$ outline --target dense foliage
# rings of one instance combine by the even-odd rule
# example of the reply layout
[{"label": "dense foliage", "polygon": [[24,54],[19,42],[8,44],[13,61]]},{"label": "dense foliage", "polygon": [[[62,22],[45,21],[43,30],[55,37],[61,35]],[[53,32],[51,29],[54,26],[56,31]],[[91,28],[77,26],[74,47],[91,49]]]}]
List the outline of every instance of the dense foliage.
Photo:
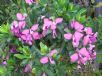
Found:
[{"label": "dense foliage", "polygon": [[[10,0],[9,3],[12,4],[7,10],[12,11],[7,14],[7,12],[3,10],[10,19],[6,19],[2,17],[5,17],[1,15],[1,19],[0,36],[0,58],[1,56],[0,63],[0,75],[9,76],[61,76],[72,76],[81,75],[79,76],[88,75],[93,76],[98,72],[95,65],[96,55],[96,51],[97,49],[101,50],[100,46],[102,45],[101,42],[101,17],[97,18],[91,18],[88,14],[87,16],[87,11],[86,7],[81,7],[77,4],[73,4],[73,2],[69,0],[16,0]],[[2,21],[4,21],[7,20],[4,25]]]}]

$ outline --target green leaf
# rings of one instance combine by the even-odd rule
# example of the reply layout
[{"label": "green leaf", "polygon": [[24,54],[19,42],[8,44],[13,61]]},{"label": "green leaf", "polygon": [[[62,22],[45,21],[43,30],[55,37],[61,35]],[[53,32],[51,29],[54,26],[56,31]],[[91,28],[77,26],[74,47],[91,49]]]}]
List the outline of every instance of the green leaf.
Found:
[{"label": "green leaf", "polygon": [[0,32],[3,33],[9,33],[10,27],[8,23],[7,24],[0,26]]},{"label": "green leaf", "polygon": [[30,59],[24,59],[21,63],[20,65],[23,66],[27,64],[29,60]]},{"label": "green leaf", "polygon": [[4,75],[6,71],[6,70],[7,69],[2,66],[0,66],[0,75]]},{"label": "green leaf", "polygon": [[22,59],[29,58],[31,57],[20,54],[15,54],[14,56],[18,58],[18,59]]},{"label": "green leaf", "polygon": [[41,54],[44,55],[47,53],[48,49],[48,47],[44,44],[41,42],[40,41],[40,46]]}]

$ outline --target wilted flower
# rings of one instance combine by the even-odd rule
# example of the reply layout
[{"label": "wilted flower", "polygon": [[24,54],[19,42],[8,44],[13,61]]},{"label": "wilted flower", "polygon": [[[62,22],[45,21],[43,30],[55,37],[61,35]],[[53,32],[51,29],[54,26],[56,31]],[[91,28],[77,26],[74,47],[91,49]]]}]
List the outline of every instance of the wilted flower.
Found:
[{"label": "wilted flower", "polygon": [[26,73],[31,71],[31,66],[28,64],[27,64],[24,69],[25,74]]}]

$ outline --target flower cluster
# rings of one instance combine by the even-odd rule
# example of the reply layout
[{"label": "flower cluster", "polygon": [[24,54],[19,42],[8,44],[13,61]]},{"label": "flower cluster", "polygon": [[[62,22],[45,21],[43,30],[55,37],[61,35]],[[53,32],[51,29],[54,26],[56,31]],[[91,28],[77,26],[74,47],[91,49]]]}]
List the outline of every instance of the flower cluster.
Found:
[{"label": "flower cluster", "polygon": [[64,34],[64,38],[67,40],[72,40],[72,44],[75,49],[76,53],[74,53],[74,54],[70,56],[71,62],[77,62],[79,64],[85,64],[88,60],[92,60],[96,58],[96,52],[94,50],[95,46],[94,43],[95,43],[97,39],[96,40],[97,36],[97,32],[95,33],[92,32],[92,28],[90,27],[85,27],[81,24],[78,22],[73,20],[71,23],[71,28],[75,30],[73,34],[69,33]]},{"label": "flower cluster", "polygon": [[19,13],[17,13],[17,21],[13,21],[12,25],[11,26],[11,32],[16,36],[22,41],[30,45],[32,45],[35,39],[36,40],[41,39],[41,38],[46,36],[49,30],[52,30],[53,37],[54,39],[57,35],[56,32],[57,24],[61,23],[63,20],[62,18],[57,18],[54,20],[48,18],[44,18],[43,21],[44,25],[43,23],[42,31],[43,29],[42,33],[40,33],[37,31],[39,28],[39,24],[36,24],[32,25],[32,27],[28,29],[25,28],[26,24],[25,18],[27,17],[23,14]]},{"label": "flower cluster", "polygon": [[[95,59],[96,55],[96,52],[94,50],[95,46],[94,43],[95,43],[97,39],[96,40],[97,36],[97,32],[95,33],[92,32],[92,28],[90,27],[85,27],[81,24],[78,22],[74,20],[71,23],[71,29],[75,30],[74,31],[74,33],[73,34],[69,32],[65,34],[64,33],[64,38],[67,40],[72,40],[72,44],[76,51],[76,53],[70,56],[71,62],[77,62],[79,64],[84,64],[89,60]],[[37,30],[39,29],[39,24],[34,24],[31,28],[27,29],[25,28],[26,24],[25,17],[26,19],[26,15],[19,13],[17,13],[17,21],[13,21],[11,28],[12,33],[22,41],[30,45],[32,45],[34,41],[42,38],[46,36],[47,35],[49,30],[53,31],[52,32],[52,38],[56,38],[57,37],[56,28],[57,30],[57,26],[60,22],[61,24],[63,20],[62,18],[57,18],[53,20],[52,18],[46,18],[44,17],[42,18],[43,22],[43,26],[40,28],[42,28],[42,32],[40,34]],[[49,62],[49,59],[51,63],[54,64],[55,64],[54,60],[52,60],[52,55],[50,55],[52,53],[49,53],[49,55],[42,58],[41,57],[40,62],[44,64]],[[53,51],[56,52],[56,50]]]},{"label": "flower cluster", "polygon": [[17,20],[19,21],[13,21],[12,25],[11,26],[11,32],[16,36],[22,41],[23,41],[28,44],[31,45],[32,45],[34,39],[35,40],[36,40],[41,38],[41,35],[37,32],[38,26],[38,24],[34,24],[30,29],[25,29],[26,23],[26,21],[25,20],[26,16],[20,13],[17,13]]},{"label": "flower cluster", "polygon": [[62,23],[63,19],[61,18],[57,18],[54,20],[49,19],[51,18],[44,18],[43,20],[44,22],[42,30],[43,28],[43,34],[42,32],[43,36],[46,36],[49,29],[50,30],[51,28],[52,32],[53,38],[56,38],[57,34],[56,35],[57,24]]}]

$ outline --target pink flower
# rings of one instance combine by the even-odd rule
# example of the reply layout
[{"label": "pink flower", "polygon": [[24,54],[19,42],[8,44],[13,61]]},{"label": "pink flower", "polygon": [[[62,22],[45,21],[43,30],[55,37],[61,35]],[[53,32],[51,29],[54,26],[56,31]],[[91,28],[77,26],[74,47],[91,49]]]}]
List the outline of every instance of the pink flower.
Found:
[{"label": "pink flower", "polygon": [[95,47],[95,45],[89,44],[89,46],[88,50],[92,51]]},{"label": "pink flower", "polygon": [[77,47],[78,47],[79,43],[78,41],[72,41],[72,44],[74,48]]},{"label": "pink flower", "polygon": [[54,54],[58,54],[58,51],[54,49],[55,50],[52,50],[49,54],[49,56],[53,56]]},{"label": "pink flower", "polygon": [[97,40],[97,32],[94,34],[89,36],[89,42],[91,43],[95,43]]},{"label": "pink flower", "polygon": [[57,27],[56,28],[56,23],[54,21],[51,25],[51,30],[55,30]]},{"label": "pink flower", "polygon": [[34,0],[25,0],[26,3],[30,5],[36,1]]},{"label": "pink flower", "polygon": [[57,37],[56,30],[52,30],[53,39],[54,38],[56,38]]},{"label": "pink flower", "polygon": [[48,63],[50,61],[51,64],[55,64],[55,62],[52,56],[55,54],[58,54],[57,49],[56,51],[55,49],[51,51],[48,55],[49,56],[42,57],[40,60],[41,63],[44,64]]},{"label": "pink flower", "polygon": [[64,18],[56,18],[55,21],[56,24],[61,23],[62,23],[63,19]]},{"label": "pink flower", "polygon": [[3,61],[2,63],[3,65],[7,65],[7,61]]},{"label": "pink flower", "polygon": [[22,40],[30,45],[32,45],[32,39],[33,41],[32,36],[30,33],[30,30],[29,29],[25,29],[24,31],[23,29],[21,36],[20,35],[21,40]]},{"label": "pink flower", "polygon": [[48,18],[44,18],[44,21],[43,30],[49,30],[47,29],[51,26],[52,22],[52,20],[51,22]]},{"label": "pink flower", "polygon": [[83,42],[83,46],[86,46],[89,42],[89,36],[87,35],[88,36],[84,36]]},{"label": "pink flower", "polygon": [[32,31],[36,31],[38,29],[38,25],[40,24],[34,24],[31,28]]},{"label": "pink flower", "polygon": [[57,34],[56,33],[56,29],[57,27],[55,22],[54,21],[51,25],[51,27],[50,27],[52,31],[53,37],[54,38],[56,38]]},{"label": "pink flower", "polygon": [[72,38],[72,34],[70,33],[66,33],[68,34],[64,34],[64,38],[68,40],[70,40]]},{"label": "pink flower", "polygon": [[87,57],[80,57],[79,61],[78,59],[78,64],[86,64],[87,60],[88,60]]},{"label": "pink flower", "polygon": [[83,36],[83,34],[81,33],[76,31],[74,34],[74,36],[76,40],[76,41],[80,41],[80,40]]},{"label": "pink flower", "polygon": [[51,64],[55,64],[55,62],[50,56],[49,59]]},{"label": "pink flower", "polygon": [[40,60],[41,63],[44,64],[48,63],[48,57],[46,55],[44,58],[43,56]]},{"label": "pink flower", "polygon": [[20,30],[18,26],[18,22],[17,21],[13,21],[11,25],[11,31],[15,36],[19,37],[20,33]]},{"label": "pink flower", "polygon": [[78,22],[76,21],[72,21],[71,23],[71,27],[75,29],[76,31],[83,32],[83,30],[84,26]]},{"label": "pink flower", "polygon": [[87,27],[83,30],[85,30],[86,34],[91,35],[92,33],[92,28],[91,27]]},{"label": "pink flower", "polygon": [[33,32],[32,37],[33,35],[34,40],[40,39],[41,37],[41,35],[37,32]]},{"label": "pink flower", "polygon": [[24,15],[21,13],[17,13],[16,16],[18,20],[25,20],[25,15]]},{"label": "pink flower", "polygon": [[18,27],[18,22],[17,21],[13,21],[11,25],[11,30]]},{"label": "pink flower", "polygon": [[44,21],[43,20],[44,24],[42,28],[43,30],[42,35],[45,37],[46,36],[49,29],[52,23],[52,21],[50,19],[46,18],[43,19]]},{"label": "pink flower", "polygon": [[80,49],[79,53],[84,56],[88,58],[90,57],[89,53],[86,49],[85,47],[84,47]]},{"label": "pink flower", "polygon": [[24,21],[19,21],[18,25],[19,29],[21,29],[25,28],[26,24],[26,22]]},{"label": "pink flower", "polygon": [[78,59],[78,54],[76,53],[70,56],[71,62],[76,62]]},{"label": "pink flower", "polygon": [[80,39],[83,37],[83,34],[77,31],[76,31],[73,36],[72,39],[73,39],[72,43],[73,47],[78,47]]},{"label": "pink flower", "polygon": [[92,55],[91,53],[91,58],[94,59],[96,59],[96,53],[95,51]]},{"label": "pink flower", "polygon": [[26,33],[26,35],[29,34],[30,30],[28,29],[26,29],[22,31],[22,35],[23,33],[25,35]]}]

